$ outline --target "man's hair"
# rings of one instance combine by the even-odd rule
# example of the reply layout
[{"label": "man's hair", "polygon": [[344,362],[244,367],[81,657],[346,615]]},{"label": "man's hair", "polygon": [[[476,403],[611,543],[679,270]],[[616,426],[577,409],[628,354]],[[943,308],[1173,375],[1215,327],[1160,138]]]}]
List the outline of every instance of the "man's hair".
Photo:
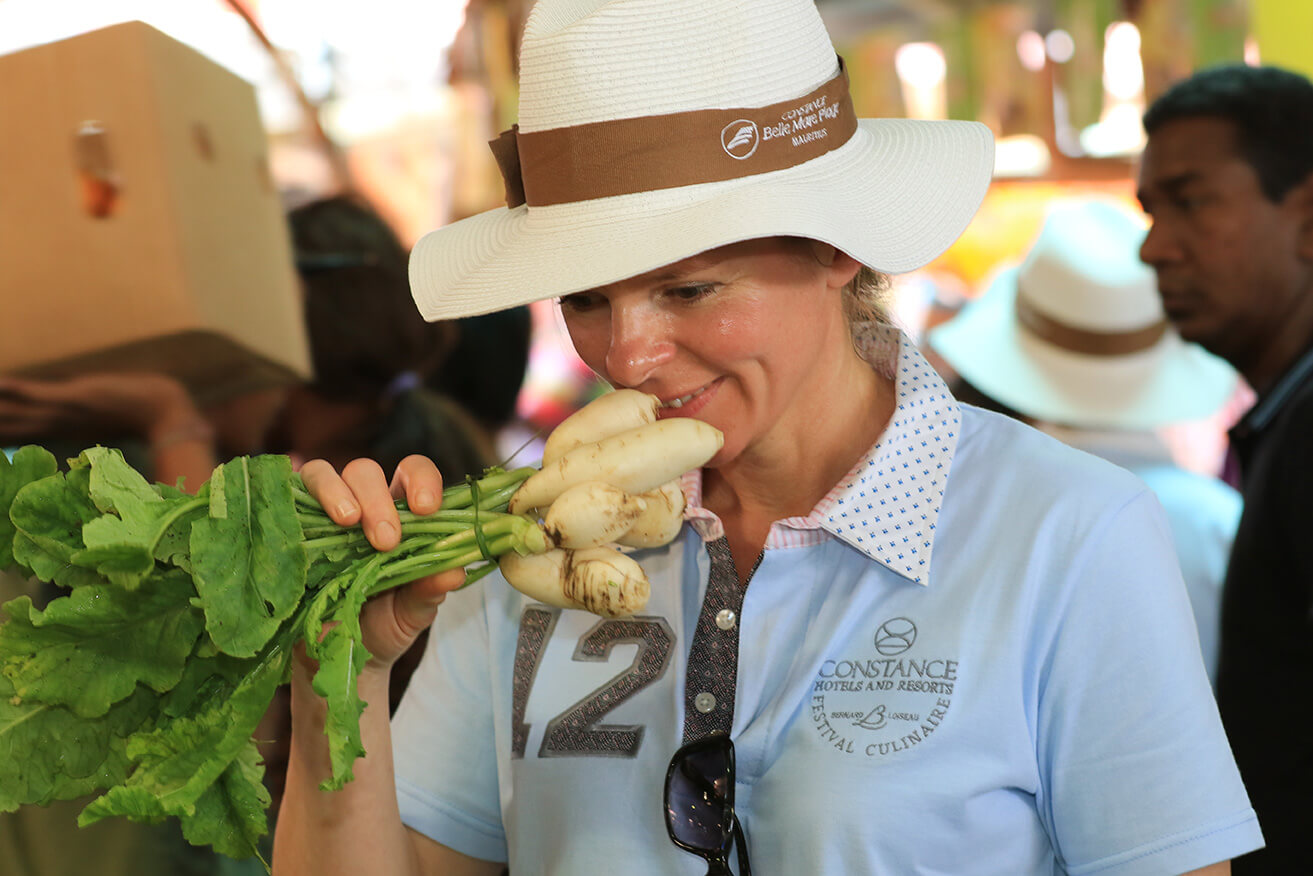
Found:
[{"label": "man's hair", "polygon": [[1235,127],[1241,156],[1254,168],[1265,196],[1276,203],[1313,172],[1313,83],[1303,76],[1273,66],[1255,67],[1236,64],[1205,69],[1174,85],[1153,102],[1142,120],[1148,136],[1168,122],[1187,118],[1212,117],[1228,121]]}]

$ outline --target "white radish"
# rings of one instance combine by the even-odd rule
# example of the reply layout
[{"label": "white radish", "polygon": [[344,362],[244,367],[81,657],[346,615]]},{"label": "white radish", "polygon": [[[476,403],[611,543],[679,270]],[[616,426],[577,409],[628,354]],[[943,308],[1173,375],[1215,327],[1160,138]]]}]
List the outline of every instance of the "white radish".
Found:
[{"label": "white radish", "polygon": [[501,573],[514,588],[529,597],[545,604],[568,609],[582,609],[607,618],[631,616],[645,607],[650,594],[650,584],[641,567],[631,558],[610,547],[598,547],[574,551],[557,548],[540,554],[524,556],[511,552],[503,555],[499,562]]},{"label": "white radish", "polygon": [[614,542],[632,528],[647,507],[647,503],[641,498],[600,481],[588,481],[567,489],[552,502],[545,515],[543,525],[548,536],[556,546],[571,549],[595,547]]},{"label": "white radish", "polygon": [[594,443],[625,431],[656,421],[660,402],[657,396],[630,389],[619,389],[600,396],[563,420],[548,436],[543,449],[543,466],[549,465],[579,446]]},{"label": "white radish", "polygon": [[587,481],[602,481],[632,494],[642,494],[707,463],[723,445],[723,433],[704,422],[686,417],[660,420],[570,451],[526,480],[511,498],[507,509],[512,513],[523,513],[536,508],[546,508],[566,489]]},{"label": "white radish", "polygon": [[622,545],[638,548],[652,548],[668,544],[676,538],[682,527],[686,500],[677,478],[655,490],[649,491],[635,498],[643,500],[646,507],[627,531],[613,540]]}]

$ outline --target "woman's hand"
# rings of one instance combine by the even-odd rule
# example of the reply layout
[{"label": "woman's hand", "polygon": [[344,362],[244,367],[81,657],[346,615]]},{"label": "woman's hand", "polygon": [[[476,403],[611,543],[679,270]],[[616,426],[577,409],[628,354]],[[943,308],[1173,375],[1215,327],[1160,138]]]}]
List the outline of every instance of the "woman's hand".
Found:
[{"label": "woman's hand", "polygon": [[[359,523],[372,545],[381,552],[395,548],[400,542],[400,521],[393,499],[404,497],[410,510],[418,514],[431,514],[440,507],[443,486],[441,475],[432,461],[419,455],[402,459],[390,484],[380,466],[371,459],[357,459],[345,465],[340,476],[330,464],[322,460],[309,461],[299,470],[306,487],[335,522],[346,527]],[[367,603],[360,617],[365,645],[373,656],[366,670],[387,671],[433,621],[439,605],[447,593],[462,585],[465,575],[463,570],[455,570],[419,580],[385,592]]]},{"label": "woman's hand", "polygon": [[[360,720],[361,742],[368,753],[353,764],[354,779],[341,789],[327,794],[318,789],[332,774],[331,758],[324,730],[326,703],[312,690],[311,679],[315,668],[299,645],[291,688],[292,729],[285,792],[276,822],[273,865],[274,873],[412,873],[422,872],[467,873],[498,871],[456,869],[467,860],[426,840],[419,841],[403,825],[398,812],[388,705],[388,684],[393,664],[431,623],[444,596],[464,582],[464,570],[454,570],[384,592],[364,605],[360,618],[364,644],[373,657],[359,675],[358,696],[368,704]],[[400,542],[400,520],[393,500],[402,497],[413,512],[425,514],[437,511],[442,499],[442,479],[435,465],[425,457],[409,456],[400,463],[390,485],[377,462],[359,458],[345,465],[340,474],[326,460],[311,460],[299,469],[305,486],[338,525],[359,525],[377,550],[393,550]]]}]

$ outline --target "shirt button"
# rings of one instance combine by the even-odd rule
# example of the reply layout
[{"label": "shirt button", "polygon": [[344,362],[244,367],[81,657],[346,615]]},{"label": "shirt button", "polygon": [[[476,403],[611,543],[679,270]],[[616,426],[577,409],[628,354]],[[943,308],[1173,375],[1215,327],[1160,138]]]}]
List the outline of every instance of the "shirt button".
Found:
[{"label": "shirt button", "polygon": [[729,609],[722,609],[717,614],[715,618],[715,622],[718,628],[724,631],[730,630],[734,628],[737,620],[735,612]]},{"label": "shirt button", "polygon": [[694,697],[694,707],[701,713],[705,714],[715,710],[717,702],[715,696],[708,692],[701,692]]}]

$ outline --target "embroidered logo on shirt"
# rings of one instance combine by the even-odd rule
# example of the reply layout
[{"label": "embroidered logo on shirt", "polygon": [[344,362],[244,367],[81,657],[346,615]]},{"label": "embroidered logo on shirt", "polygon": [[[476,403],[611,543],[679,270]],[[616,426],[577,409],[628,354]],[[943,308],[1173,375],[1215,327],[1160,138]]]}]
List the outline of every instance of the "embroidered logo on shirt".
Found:
[{"label": "embroidered logo on shirt", "polygon": [[909,650],[914,643],[917,631],[915,626],[909,619],[900,617],[887,621],[880,626],[875,635],[875,647],[882,656],[895,656]]},{"label": "embroidered logo on shirt", "polygon": [[937,731],[948,713],[958,679],[959,663],[923,647],[917,649],[918,630],[913,619],[895,616],[879,624],[871,640],[872,652],[842,659],[824,660],[812,686],[811,717],[818,736],[826,744],[848,755],[882,758],[913,748]]}]

